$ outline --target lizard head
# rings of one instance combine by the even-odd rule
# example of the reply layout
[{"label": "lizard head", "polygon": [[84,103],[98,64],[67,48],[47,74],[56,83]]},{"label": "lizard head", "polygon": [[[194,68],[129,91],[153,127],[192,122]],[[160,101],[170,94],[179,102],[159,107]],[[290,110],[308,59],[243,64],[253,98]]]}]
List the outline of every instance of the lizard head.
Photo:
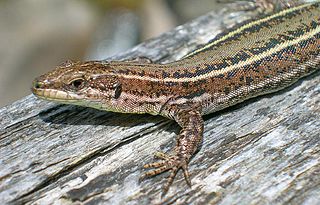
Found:
[{"label": "lizard head", "polygon": [[122,90],[122,84],[108,64],[94,61],[85,62],[85,63],[68,61],[58,66],[53,70],[37,78],[33,81],[32,90],[33,94],[40,98],[47,100],[68,104],[73,104],[96,108],[96,109],[100,109],[113,111],[117,111],[116,104],[116,100],[120,97]]}]

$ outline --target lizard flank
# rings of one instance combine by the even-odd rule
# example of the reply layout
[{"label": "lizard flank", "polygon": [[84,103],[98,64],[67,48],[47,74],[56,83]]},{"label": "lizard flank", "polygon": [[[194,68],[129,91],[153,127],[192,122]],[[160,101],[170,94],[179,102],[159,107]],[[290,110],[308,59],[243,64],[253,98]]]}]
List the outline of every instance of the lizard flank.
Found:
[{"label": "lizard flank", "polygon": [[180,60],[166,64],[137,61],[113,61],[109,62],[101,61],[75,62],[68,61],[50,72],[35,79],[33,83],[32,92],[40,98],[58,102],[96,108],[96,109],[115,112],[160,115],[176,121],[181,128],[175,146],[170,154],[159,152],[155,154],[161,161],[153,163],[145,164],[144,168],[155,168],[146,172],[144,176],[153,176],[169,170],[170,175],[164,187],[165,194],[172,183],[177,172],[181,169],[188,184],[191,185],[188,169],[189,160],[200,147],[202,140],[204,125],[202,116],[211,113],[215,112],[253,97],[277,91],[291,85],[299,79],[319,69],[320,59],[320,1],[312,3],[308,3],[283,10],[278,13],[247,23],[229,32],[210,42],[203,47],[190,53]]}]

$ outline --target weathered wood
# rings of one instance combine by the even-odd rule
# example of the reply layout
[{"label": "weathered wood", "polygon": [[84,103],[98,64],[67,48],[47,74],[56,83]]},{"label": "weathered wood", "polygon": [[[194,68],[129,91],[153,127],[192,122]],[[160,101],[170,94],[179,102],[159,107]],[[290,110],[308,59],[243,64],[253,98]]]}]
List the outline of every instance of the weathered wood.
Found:
[{"label": "weathered wood", "polygon": [[[81,203],[88,204],[172,204],[312,204],[320,204],[320,76],[318,71],[281,92],[256,98],[220,112],[205,117],[205,129],[203,146],[190,163],[190,170],[193,187],[188,188],[180,171],[165,199],[160,199],[161,187],[165,181],[165,174],[139,182],[139,177],[143,171],[142,165],[152,161],[152,155],[156,150],[168,151],[173,147],[179,127],[173,122],[158,116],[122,114],[106,112],[75,106],[57,104],[39,100],[31,95],[0,110],[0,204],[20,204],[27,203],[50,204],[54,203],[59,204]],[[164,62],[178,59],[198,45],[206,42],[222,30],[225,25],[229,26],[255,14],[249,12],[245,14],[241,12],[227,14],[225,10],[209,14],[142,44],[116,58],[120,59],[135,56],[144,56]]]}]

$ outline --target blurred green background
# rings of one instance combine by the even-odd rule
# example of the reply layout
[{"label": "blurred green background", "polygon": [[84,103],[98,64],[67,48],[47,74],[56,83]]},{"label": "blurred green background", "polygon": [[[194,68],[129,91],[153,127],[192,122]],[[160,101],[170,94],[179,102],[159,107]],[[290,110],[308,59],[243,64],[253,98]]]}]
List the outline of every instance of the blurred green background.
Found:
[{"label": "blurred green background", "polygon": [[215,8],[215,0],[89,0],[1,0],[0,5],[0,108],[31,93],[30,88],[32,80],[39,75],[44,73],[67,59],[78,60],[100,60],[124,51],[145,40],[156,36],[198,16],[202,15]]}]

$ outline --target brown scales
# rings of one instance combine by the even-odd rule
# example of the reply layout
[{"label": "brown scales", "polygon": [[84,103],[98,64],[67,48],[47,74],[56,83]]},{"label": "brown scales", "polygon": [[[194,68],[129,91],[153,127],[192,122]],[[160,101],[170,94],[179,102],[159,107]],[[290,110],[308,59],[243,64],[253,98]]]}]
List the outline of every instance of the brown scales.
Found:
[{"label": "brown scales", "polygon": [[[188,164],[191,158],[201,144],[204,124],[202,115],[214,112],[243,101],[249,98],[278,90],[291,84],[303,76],[317,70],[320,62],[320,1],[306,6],[298,10],[289,9],[285,15],[281,15],[261,23],[252,24],[248,23],[249,27],[232,35],[227,33],[225,39],[219,43],[212,42],[179,61],[163,65],[152,63],[147,60],[119,62],[99,62],[99,61],[80,63],[67,62],[56,69],[36,79],[33,84],[33,93],[42,98],[53,100],[69,97],[73,100],[64,99],[63,103],[74,104],[93,107],[98,109],[118,112],[158,114],[175,120],[182,128],[177,138],[177,144],[170,155],[159,152],[155,155],[161,161],[145,165],[144,168],[155,168],[146,172],[144,177],[154,176],[166,171],[171,173],[164,187],[164,195],[168,190],[178,170],[182,169],[187,183],[191,185],[188,169]],[[260,54],[276,49],[279,44],[283,48],[260,59]],[[290,46],[286,44],[300,37],[304,39]],[[312,35],[307,32],[315,31]],[[243,65],[244,61],[249,63]]]}]

